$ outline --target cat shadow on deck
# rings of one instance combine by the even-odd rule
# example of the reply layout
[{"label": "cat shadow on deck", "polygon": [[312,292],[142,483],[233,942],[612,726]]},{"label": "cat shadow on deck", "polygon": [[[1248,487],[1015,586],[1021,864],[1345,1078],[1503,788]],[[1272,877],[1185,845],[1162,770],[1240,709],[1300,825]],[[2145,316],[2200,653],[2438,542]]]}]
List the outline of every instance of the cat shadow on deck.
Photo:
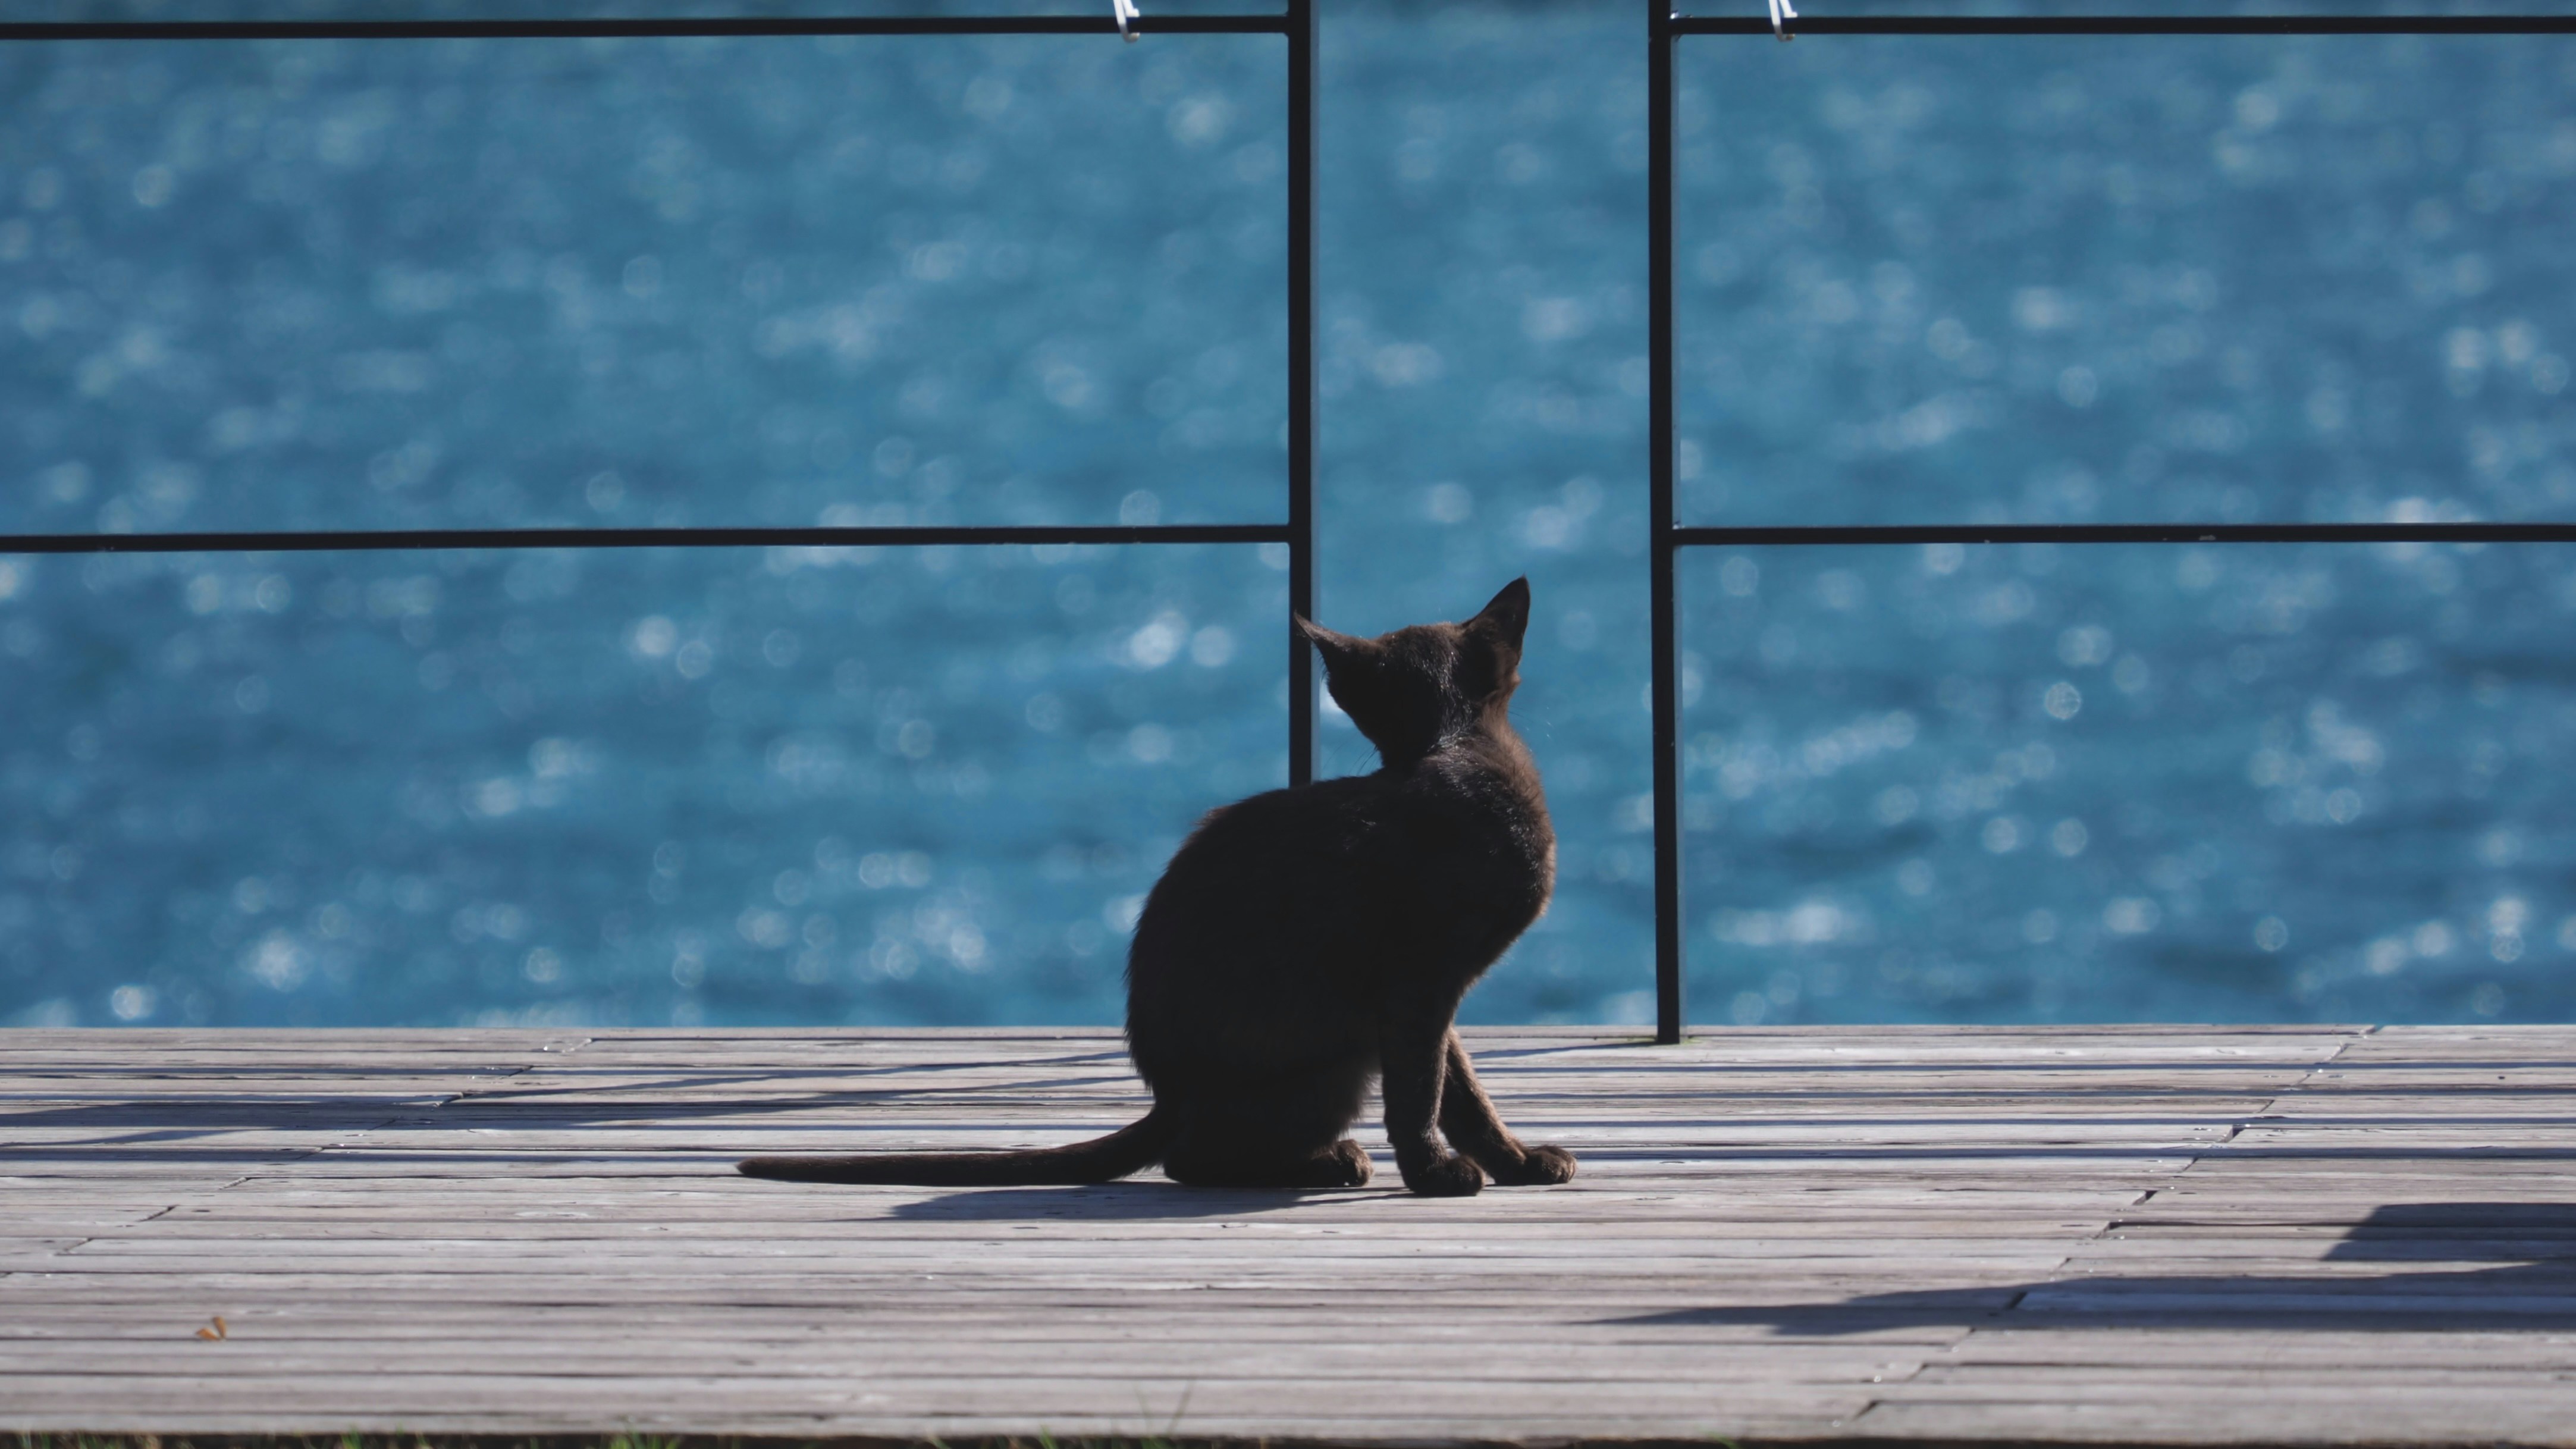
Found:
[{"label": "cat shadow on deck", "polygon": [[1507,718],[1532,604],[1526,579],[1512,581],[1468,621],[1417,625],[1364,639],[1293,620],[1322,656],[1332,697],[1380,753],[1377,771],[1257,795],[1210,812],[1181,846],[1148,896],[1129,949],[1127,1034],[1132,1060],[1156,1100],[1144,1119],[1094,1141],[1031,1151],[748,1158],[745,1175],[803,1181],[985,1187],[1103,1183],[1159,1162],[1168,1177],[1194,1188],[1330,1189],[1364,1186],[1373,1174],[1368,1154],[1348,1135],[1373,1080],[1383,1087],[1385,1128],[1405,1186],[1419,1195],[1466,1196],[1485,1186],[1565,1183],[1576,1171],[1571,1153],[1518,1141],[1481,1088],[1452,1022],[1466,992],[1548,905],[1556,851],[1537,767]]},{"label": "cat shadow on deck", "polygon": [[1193,1188],[1169,1182],[1129,1181],[1066,1187],[1026,1187],[967,1190],[899,1204],[886,1215],[897,1221],[926,1222],[1168,1221],[1229,1218],[1281,1213],[1329,1202],[1348,1203],[1354,1195],[1348,1190],[1277,1189],[1268,1191]]}]

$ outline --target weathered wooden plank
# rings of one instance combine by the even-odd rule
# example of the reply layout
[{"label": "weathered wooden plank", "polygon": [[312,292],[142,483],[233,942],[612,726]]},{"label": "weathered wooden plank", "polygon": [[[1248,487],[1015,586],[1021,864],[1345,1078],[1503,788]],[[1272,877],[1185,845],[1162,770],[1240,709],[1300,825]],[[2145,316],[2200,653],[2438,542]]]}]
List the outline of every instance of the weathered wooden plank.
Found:
[{"label": "weathered wooden plank", "polygon": [[2328,1391],[2312,1396],[2287,1397],[2277,1389],[2203,1397],[2170,1391],[2142,1398],[2033,1402],[2007,1390],[1939,1402],[1890,1397],[1850,1423],[1852,1432],[1869,1437],[1953,1442],[2239,1444],[2264,1441],[2295,1425],[2300,1443],[2363,1444],[2570,1444],[2564,1395],[2543,1391],[2508,1398],[2486,1395],[2469,1398],[2418,1389],[2369,1396]]},{"label": "weathered wooden plank", "polygon": [[[534,1373],[516,1377],[411,1371],[388,1363],[372,1375],[354,1377],[367,1386],[371,1401],[356,1413],[377,1421],[489,1402],[502,1390],[514,1396],[545,1396],[558,1411],[587,1404],[608,1421],[641,1405],[683,1403],[702,1409],[731,1404],[840,1413],[863,1403],[885,1413],[899,1396],[915,1414],[987,1410],[998,1384],[1005,1384],[1038,1414],[1105,1414],[1159,1418],[1186,1403],[1191,1412],[1221,1415],[1297,1413],[1324,1421],[1361,1421],[1386,1410],[1457,1415],[1491,1411],[1504,1385],[1488,1380],[1464,1382],[1414,1375],[1336,1379],[1330,1404],[1316,1404],[1311,1378],[1239,1379],[1172,1371],[1121,1380],[1025,1373],[1000,1377],[911,1374],[885,1380],[826,1374],[791,1376],[753,1371],[687,1375]],[[1630,1417],[1681,1416],[1704,1410],[1719,1400],[1780,1411],[1858,1410],[1867,1400],[1860,1392],[1808,1385],[1712,1384],[1631,1381],[1615,1385],[1615,1397]],[[124,1410],[198,1406],[216,1412],[255,1409],[297,1392],[304,1376],[209,1368],[190,1374],[162,1374],[121,1395]],[[59,1374],[10,1384],[13,1405],[34,1413],[63,1412],[93,1398],[110,1375]],[[1519,1397],[1536,1406],[1587,1381],[1542,1370],[1526,1380]]]},{"label": "weathered wooden plank", "polygon": [[[1447,1395],[1278,1395],[1259,1403],[1182,1401],[1180,1386],[1151,1385],[1081,1400],[1028,1399],[1041,1407],[1006,1416],[992,1410],[993,1384],[899,1395],[857,1389],[735,1397],[658,1391],[654,1380],[600,1382],[585,1392],[566,1392],[560,1381],[542,1381],[540,1410],[516,1410],[427,1387],[389,1407],[355,1411],[336,1428],[404,1436],[425,1433],[555,1433],[600,1438],[600,1422],[657,1433],[734,1434],[797,1438],[869,1438],[916,1442],[932,1437],[1124,1437],[1418,1445],[1455,1442],[1461,1400]],[[1636,1409],[1569,1412],[1557,1398],[1535,1392],[1515,1404],[1482,1398],[1490,1413],[1508,1408],[1528,1439],[1557,1442],[1724,1438],[1820,1439],[1868,1406],[1868,1395],[1824,1396],[1802,1390],[1789,1400],[1748,1387],[1713,1385],[1697,1394],[1645,1400]],[[184,1425],[216,1424],[216,1432],[253,1432],[269,1413],[256,1399],[226,1396],[124,1405],[114,1415],[117,1432],[174,1434]],[[29,1428],[64,1428],[67,1415],[50,1404],[28,1410]]]},{"label": "weathered wooden plank", "polygon": [[[1605,1250],[1665,1255],[1883,1251],[1893,1248],[1917,1256],[1995,1243],[2056,1245],[2101,1225],[2059,1214],[1912,1220],[1883,1215],[1861,1220],[1879,1231],[1855,1233],[1856,1219],[1582,1219],[1570,1213],[1539,1219],[1490,1216],[1464,1232],[1457,1224],[1369,1223],[1365,1235],[1313,1221],[1205,1220],[1159,1223],[1063,1221],[1014,1224],[998,1249],[990,1223],[914,1218],[709,1217],[643,1221],[621,1216],[544,1216],[465,1222],[455,1213],[303,1222],[266,1212],[247,1217],[171,1212],[146,1225],[116,1218],[82,1224],[78,1239],[99,1228],[132,1226],[88,1251],[121,1254],[228,1251],[231,1245],[377,1245],[378,1249],[476,1251],[488,1243],[513,1253],[578,1250],[614,1254],[775,1252],[791,1244],[831,1251],[842,1246],[879,1255],[946,1252],[962,1244],[1014,1258],[1032,1252],[1118,1256],[1154,1251],[1197,1252],[1243,1238],[1238,1252],[1299,1253],[1349,1236],[1369,1253],[1453,1251],[1523,1255]],[[2321,1255],[2341,1239],[2337,1227],[2265,1228],[2212,1246],[2211,1251],[2249,1255],[2283,1252],[2280,1242],[2302,1242]],[[2153,1257],[2157,1243],[2122,1235],[2128,1251]],[[2197,1230],[2157,1230],[2198,1244]]]},{"label": "weathered wooden plank", "polygon": [[2566,1334],[2461,1330],[2408,1331],[2393,1327],[2359,1331],[2309,1323],[2290,1333],[2274,1328],[2148,1328],[2109,1321],[2074,1328],[1996,1327],[1961,1336],[1938,1354],[1938,1363],[2011,1365],[2090,1373],[2100,1367],[2142,1371],[2158,1365],[2189,1369],[2356,1372],[2464,1370],[2473,1373],[2551,1374],[2576,1371],[2576,1339]]},{"label": "weathered wooden plank", "polygon": [[[494,1374],[505,1379],[563,1374],[641,1374],[724,1364],[780,1377],[907,1377],[911,1374],[949,1374],[953,1377],[1044,1377],[1075,1372],[1152,1378],[1170,1374],[1181,1339],[1043,1336],[951,1338],[778,1336],[748,1343],[735,1338],[654,1335],[575,1344],[517,1335],[477,1342],[435,1337],[407,1343],[390,1357],[381,1346],[310,1337],[278,1342],[272,1326],[244,1318],[222,1344],[190,1338],[196,1323],[175,1326],[163,1341],[11,1341],[0,1382],[27,1374],[89,1374],[102,1378],[135,1372],[217,1372],[285,1377],[361,1377],[378,1372]],[[1709,1374],[1787,1382],[1851,1382],[1875,1374],[1909,1374],[1922,1365],[1922,1353],[1893,1356],[1876,1343],[1735,1343],[1720,1360],[1704,1344],[1663,1341],[1602,1341],[1563,1348],[1537,1371],[1552,1382],[1657,1382]],[[1530,1364],[1499,1360],[1480,1338],[1418,1338],[1393,1357],[1379,1341],[1312,1341],[1277,1333],[1201,1345],[1188,1359],[1189,1372],[1233,1379],[1304,1379],[1308,1382],[1423,1377],[1509,1383],[1530,1377]]]},{"label": "weathered wooden plank", "polygon": [[[228,1315],[238,1340],[247,1345],[328,1343],[363,1355],[410,1351],[415,1345],[607,1343],[649,1352],[656,1346],[877,1343],[970,1345],[1110,1341],[1219,1347],[1330,1342],[1382,1354],[1389,1343],[1562,1350],[1568,1345],[1677,1345],[1701,1351],[1722,1347],[1760,1353],[1814,1344],[1919,1352],[1960,1342],[1969,1331],[1957,1325],[1854,1310],[1726,1321],[1653,1314],[1575,1315],[1538,1306],[1519,1313],[1462,1314],[1458,1303],[1419,1302],[1403,1297],[1262,1305],[1261,1313],[1246,1313],[1235,1295],[1211,1295],[1144,1308],[1102,1300],[976,1303],[911,1297],[836,1317],[796,1304],[522,1304],[499,1316],[488,1298],[311,1301],[288,1308],[250,1308]],[[181,1354],[200,1350],[194,1306],[125,1294],[80,1304],[81,1314],[32,1314],[8,1324],[0,1339],[16,1346],[152,1343]]]}]

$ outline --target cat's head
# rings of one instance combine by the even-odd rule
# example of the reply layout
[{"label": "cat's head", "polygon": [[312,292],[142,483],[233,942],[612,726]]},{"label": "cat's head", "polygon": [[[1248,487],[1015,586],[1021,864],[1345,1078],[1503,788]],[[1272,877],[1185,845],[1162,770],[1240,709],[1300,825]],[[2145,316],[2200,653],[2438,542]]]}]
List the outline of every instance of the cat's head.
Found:
[{"label": "cat's head", "polygon": [[1298,618],[1295,626],[1315,644],[1324,661],[1331,695],[1389,765],[1406,764],[1490,718],[1500,720],[1519,681],[1518,668],[1530,607],[1530,590],[1524,577],[1505,586],[1477,615],[1463,622],[1414,625],[1369,639],[1345,635]]}]

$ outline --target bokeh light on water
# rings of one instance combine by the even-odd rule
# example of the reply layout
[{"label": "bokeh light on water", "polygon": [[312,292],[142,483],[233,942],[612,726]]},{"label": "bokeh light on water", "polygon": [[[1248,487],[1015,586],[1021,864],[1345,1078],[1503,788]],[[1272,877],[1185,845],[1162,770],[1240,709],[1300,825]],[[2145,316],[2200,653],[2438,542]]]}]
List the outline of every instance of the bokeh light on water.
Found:
[{"label": "bokeh light on water", "polygon": [[583,524],[1077,522],[1278,518],[1285,409],[1281,43],[1257,38],[1163,37],[1147,57],[1042,38],[858,40],[783,41],[225,43],[14,46],[0,52],[18,214],[0,222],[18,332],[0,363],[15,403],[1,429],[26,476],[0,496],[0,526],[24,530]]},{"label": "bokeh light on water", "polygon": [[0,900],[0,961],[25,988],[136,1020],[710,1022],[1099,1019],[1114,1006],[1125,935],[1162,860],[1206,807],[1283,782],[1284,552],[1187,547],[1195,571],[1135,569],[1134,550],[983,548],[117,557],[3,563],[11,674],[47,685],[14,693],[9,888]]},{"label": "bokeh light on water", "polygon": [[1681,231],[1683,508],[1689,522],[1769,523],[2543,519],[2576,515],[2576,461],[2569,435],[2576,310],[2563,238],[2576,231],[2576,44],[2548,37],[1836,38],[1813,47],[1706,40],[1685,46]]},{"label": "bokeh light on water", "polygon": [[[1281,64],[1275,39],[1155,37],[1140,45],[997,41],[0,47],[0,525],[12,529],[1251,520],[1282,517]],[[1199,811],[1284,778],[1284,573],[1258,548],[0,559],[0,1018],[22,1022],[1111,1022],[1134,902]],[[2570,516],[2572,44],[2555,40],[1964,42],[1686,42],[1681,239],[1685,509],[1698,522]],[[2559,817],[2571,549],[1707,550],[1687,561],[1691,992],[1700,1020],[2559,1019],[2576,905]],[[1471,1020],[1637,1020],[1648,1014],[1643,43],[1627,6],[1326,6],[1321,207],[1323,617],[1347,630],[1458,616],[1525,571],[1539,603],[1517,717],[1547,771],[1562,841],[1557,905],[1467,1005]],[[1365,768],[1365,746],[1328,714],[1327,770]]]},{"label": "bokeh light on water", "polygon": [[1870,1020],[1888,1016],[2006,1020],[2566,1017],[2575,1012],[2576,800],[2567,765],[2576,729],[2576,575],[2562,546],[1943,546],[1712,551],[1690,556],[1686,795],[1693,981],[1708,1020]]}]

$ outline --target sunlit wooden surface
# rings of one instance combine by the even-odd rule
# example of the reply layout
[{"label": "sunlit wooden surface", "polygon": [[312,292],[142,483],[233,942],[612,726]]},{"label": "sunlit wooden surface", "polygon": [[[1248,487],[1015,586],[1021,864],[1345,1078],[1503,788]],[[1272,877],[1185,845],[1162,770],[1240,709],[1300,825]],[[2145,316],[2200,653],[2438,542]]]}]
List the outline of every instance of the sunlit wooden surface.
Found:
[{"label": "sunlit wooden surface", "polygon": [[133,1431],[694,1431],[797,1436],[1148,1435],[1401,1441],[1677,1437],[2315,1442],[2576,1442],[2576,1027],[2453,1029],[1729,1030],[1661,1049],[1583,1031],[1486,1031],[1471,1038],[1489,1085],[1517,1127],[1582,1156],[1577,1183],[1429,1202],[1392,1186],[1309,1196],[1189,1191],[1152,1176],[1090,1189],[943,1190],[793,1186],[733,1176],[745,1151],[1031,1144],[1069,1140],[1128,1121],[1142,1102],[1114,1034],[1094,1032],[13,1031],[0,1050],[0,1427]]}]

